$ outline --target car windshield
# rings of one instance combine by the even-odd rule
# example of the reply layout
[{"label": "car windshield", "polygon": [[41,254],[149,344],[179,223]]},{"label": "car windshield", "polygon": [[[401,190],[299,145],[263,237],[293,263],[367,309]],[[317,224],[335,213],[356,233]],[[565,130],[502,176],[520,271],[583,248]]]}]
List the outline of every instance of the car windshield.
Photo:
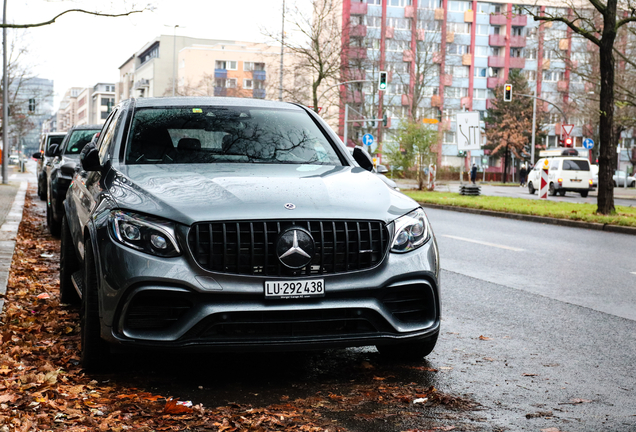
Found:
[{"label": "car windshield", "polygon": [[591,171],[590,170],[590,166],[588,161],[584,160],[567,160],[567,159],[563,161],[563,170]]},{"label": "car windshield", "polygon": [[68,142],[65,152],[65,154],[79,154],[86,144],[90,142],[94,135],[96,133],[100,131],[99,129],[87,129],[85,130],[77,130],[73,131]]},{"label": "car windshield", "polygon": [[176,108],[139,108],[135,113],[125,159],[127,164],[214,163],[257,163],[292,164],[343,165],[337,153],[314,122],[305,112],[289,110],[257,108],[223,107],[180,107]]}]

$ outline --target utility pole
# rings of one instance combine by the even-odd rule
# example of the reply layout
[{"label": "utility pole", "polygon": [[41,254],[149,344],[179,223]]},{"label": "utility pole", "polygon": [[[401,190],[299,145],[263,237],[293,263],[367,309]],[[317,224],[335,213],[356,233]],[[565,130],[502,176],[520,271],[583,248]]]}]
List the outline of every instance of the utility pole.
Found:
[{"label": "utility pole", "polygon": [[176,91],[176,83],[177,71],[176,50],[176,28],[180,26],[178,25],[174,25],[173,40],[173,67],[172,88],[172,95],[174,98]]},{"label": "utility pole", "polygon": [[535,156],[535,151],[536,129],[536,86],[533,90],[533,96],[534,94],[533,103],[533,114],[532,125],[531,146],[531,162],[532,166],[534,166]]},{"label": "utility pole", "polygon": [[282,18],[281,41],[281,51],[280,58],[279,89],[279,101],[283,102],[283,71],[284,49],[284,43],[285,33],[284,29],[285,17],[285,0],[283,0],[282,7]]},{"label": "utility pole", "polygon": [[[2,140],[3,144],[2,153],[2,184],[8,184],[7,168],[8,134],[8,96],[7,57],[7,31],[6,27],[3,27],[3,72],[2,85],[3,89],[2,102]],[[7,10],[7,0],[4,0],[3,9],[3,25],[6,26]]]}]

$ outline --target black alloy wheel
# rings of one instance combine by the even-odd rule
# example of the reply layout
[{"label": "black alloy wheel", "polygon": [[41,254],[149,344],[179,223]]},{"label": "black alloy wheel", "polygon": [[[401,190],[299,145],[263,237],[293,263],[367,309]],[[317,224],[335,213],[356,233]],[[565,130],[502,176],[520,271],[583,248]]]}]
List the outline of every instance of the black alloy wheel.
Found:
[{"label": "black alloy wheel", "polygon": [[528,185],[528,190],[531,195],[534,195],[536,190],[534,187],[532,182],[529,182]]},{"label": "black alloy wheel", "polygon": [[553,183],[550,183],[549,188],[549,192],[550,196],[555,196],[557,192],[555,188]]}]

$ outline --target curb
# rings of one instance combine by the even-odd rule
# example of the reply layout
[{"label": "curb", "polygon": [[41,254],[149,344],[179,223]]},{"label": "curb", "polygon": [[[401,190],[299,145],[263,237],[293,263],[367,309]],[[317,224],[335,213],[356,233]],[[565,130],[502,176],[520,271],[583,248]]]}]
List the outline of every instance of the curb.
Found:
[{"label": "curb", "polygon": [[0,235],[7,240],[0,240],[0,312],[2,311],[4,303],[4,297],[6,290],[11,265],[16,242],[15,238],[23,215],[23,211],[28,184],[26,181],[21,183],[17,192],[10,210],[4,222],[0,228]]},{"label": "curb", "polygon": [[423,207],[444,210],[448,210],[467,213],[505,218],[526,221],[555,225],[594,230],[634,235],[636,235],[636,227],[632,227],[597,223],[586,222],[540,216],[501,212],[491,210],[477,209],[456,206],[440,205],[418,202]]}]

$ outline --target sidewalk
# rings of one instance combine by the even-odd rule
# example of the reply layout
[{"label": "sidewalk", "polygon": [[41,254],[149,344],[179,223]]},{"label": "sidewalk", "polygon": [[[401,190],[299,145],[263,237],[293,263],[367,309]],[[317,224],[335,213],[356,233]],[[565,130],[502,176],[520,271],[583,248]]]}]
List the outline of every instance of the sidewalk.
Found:
[{"label": "sidewalk", "polygon": [[[29,183],[35,184],[35,176],[34,172],[18,173],[12,170],[9,175],[10,184],[6,185],[0,185],[0,312],[2,311],[4,303],[4,299],[16,241],[16,237],[19,226],[22,219],[26,193]],[[32,171],[34,171],[35,164],[31,164]]]}]

